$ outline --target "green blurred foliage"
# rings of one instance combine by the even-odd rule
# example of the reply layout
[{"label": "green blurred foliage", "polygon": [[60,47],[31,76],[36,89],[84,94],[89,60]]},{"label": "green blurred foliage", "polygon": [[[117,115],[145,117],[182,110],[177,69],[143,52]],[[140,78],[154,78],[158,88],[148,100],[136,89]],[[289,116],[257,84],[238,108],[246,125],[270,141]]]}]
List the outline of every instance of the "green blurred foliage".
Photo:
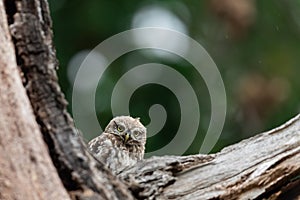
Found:
[{"label": "green blurred foliage", "polygon": [[[180,19],[187,29],[189,35],[203,45],[218,66],[225,84],[227,97],[227,115],[225,125],[220,139],[213,151],[217,151],[226,146],[260,132],[277,126],[295,115],[299,112],[300,82],[299,76],[300,68],[300,0],[252,1],[254,12],[246,18],[239,18],[237,11],[246,12],[241,9],[233,10],[217,3],[218,1],[185,0],[181,1],[150,1],[139,0],[127,1],[119,0],[115,1],[93,0],[88,1],[70,0],[49,0],[54,30],[54,40],[60,65],[58,73],[61,86],[69,102],[71,102],[72,85],[67,76],[68,65],[73,56],[84,50],[90,50],[103,41],[113,35],[131,28],[132,20],[138,10],[146,6],[156,5],[167,9]],[[148,139],[147,150],[153,150],[158,149],[169,142],[177,128],[180,120],[178,116],[178,101],[168,99],[174,99],[174,95],[165,88],[154,85],[146,85],[136,91],[132,98],[137,101],[129,103],[132,115],[141,116],[142,122],[149,123],[148,111],[150,106],[157,103],[164,105],[168,114],[168,121],[160,133]],[[125,66],[127,57],[134,56],[139,58],[134,65],[150,62],[157,62],[172,66],[190,80],[192,85],[200,85],[200,87],[194,87],[198,97],[201,111],[201,120],[198,134],[185,154],[192,154],[198,152],[210,119],[210,101],[208,91],[201,77],[189,67],[184,60],[169,62],[163,59],[151,58],[137,52],[132,55],[125,55],[112,64],[112,66]],[[111,91],[116,81],[128,68],[119,68],[113,67],[105,73],[111,82],[103,86],[99,83],[96,99],[102,99],[102,104],[95,106],[101,117],[100,123],[103,128],[112,117],[109,96],[101,96],[100,91]],[[87,140],[100,133],[83,133]],[[152,98],[155,93],[157,98]]]}]

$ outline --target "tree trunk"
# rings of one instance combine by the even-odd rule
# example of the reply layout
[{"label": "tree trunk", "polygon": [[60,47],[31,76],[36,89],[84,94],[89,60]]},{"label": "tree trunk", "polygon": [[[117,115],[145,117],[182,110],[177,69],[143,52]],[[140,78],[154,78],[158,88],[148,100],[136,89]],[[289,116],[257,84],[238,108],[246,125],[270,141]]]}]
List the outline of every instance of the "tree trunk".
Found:
[{"label": "tree trunk", "polygon": [[83,141],[66,109],[66,101],[59,87],[55,70],[57,66],[52,40],[51,21],[47,2],[43,0],[0,0],[0,131],[0,199],[150,199],[260,199],[264,198],[275,199],[285,199],[300,198],[300,116],[296,117],[284,125],[272,131],[264,133],[226,148],[214,155],[173,156],[155,157],[144,160],[137,165],[124,171],[116,177],[101,163],[95,160],[88,152]]},{"label": "tree trunk", "polygon": [[[123,182],[113,175],[109,170],[105,169],[103,164],[96,161],[88,152],[82,140],[74,126],[72,120],[66,110],[67,103],[59,87],[55,70],[57,66],[54,49],[52,45],[52,38],[51,23],[48,6],[46,0],[26,0],[6,1],[0,0],[1,18],[1,22],[0,27],[5,30],[0,32],[3,42],[1,56],[11,63],[1,65],[1,94],[1,102],[9,101],[0,105],[7,111],[1,109],[1,117],[3,114],[3,120],[11,125],[15,125],[14,121],[9,121],[5,119],[13,116],[15,121],[27,121],[31,119],[35,122],[35,126],[28,130],[27,135],[23,128],[25,125],[19,128],[19,132],[31,138],[32,143],[26,142],[23,148],[19,146],[19,154],[9,154],[7,149],[7,155],[12,159],[17,161],[27,149],[46,149],[45,144],[36,142],[35,135],[41,136],[40,132],[41,131],[48,146],[52,160],[63,183],[65,188],[61,187],[48,179],[43,179],[43,175],[37,176],[42,183],[36,184],[36,187],[46,187],[48,191],[24,189],[28,193],[35,193],[43,197],[50,197],[47,192],[63,191],[66,189],[72,198],[81,199],[133,199],[131,194]],[[47,173],[53,171],[54,167],[51,163],[46,163],[47,159],[50,160],[49,155],[40,154],[38,158],[45,158],[45,163],[39,163],[35,162],[36,166],[42,165],[34,171]],[[5,136],[19,134],[15,129],[5,129],[3,128],[1,132],[1,138]],[[16,162],[18,172],[28,172],[24,166],[26,162]],[[13,71],[14,78],[8,84],[2,76]],[[28,101],[28,96],[31,103],[31,108],[29,105],[19,106],[19,110],[14,110],[16,107],[14,102],[18,102],[20,105],[24,104],[24,98]],[[24,87],[21,84],[20,77],[18,73],[16,59],[22,72],[23,83]],[[10,194],[5,191],[0,184],[0,192],[4,194],[8,194],[7,200]],[[48,198],[51,199],[67,199],[63,194],[58,198]],[[3,160],[6,166],[10,164],[8,158]],[[50,170],[40,169],[44,165],[49,166]],[[1,143],[6,147],[7,143],[11,144],[9,139],[5,144],[1,139]],[[14,92],[14,100],[10,96],[10,91]],[[11,170],[8,166],[0,169],[5,169],[9,172]],[[9,52],[4,51],[7,47],[11,47]],[[27,92],[27,97],[24,92],[25,87]],[[33,115],[30,109],[33,109],[35,117]],[[31,114],[31,118],[26,115],[26,113]],[[29,197],[21,199],[34,199]],[[13,40],[13,46],[11,43],[11,37]],[[9,173],[13,176],[13,170]],[[31,179],[37,179],[34,175]],[[33,183],[25,184],[21,185],[30,185]],[[18,82],[13,80],[18,78]],[[23,97],[19,95],[23,92]],[[9,35],[8,28],[11,30]],[[39,123],[39,129],[36,123]],[[60,190],[56,190],[57,186]]]},{"label": "tree trunk", "polygon": [[18,200],[29,199],[69,199],[68,195],[61,182],[53,165],[48,153],[40,131],[34,117],[31,106],[22,83],[16,62],[14,47],[12,43],[8,28],[7,19],[2,0],[0,2],[0,92],[0,199],[14,199]]}]

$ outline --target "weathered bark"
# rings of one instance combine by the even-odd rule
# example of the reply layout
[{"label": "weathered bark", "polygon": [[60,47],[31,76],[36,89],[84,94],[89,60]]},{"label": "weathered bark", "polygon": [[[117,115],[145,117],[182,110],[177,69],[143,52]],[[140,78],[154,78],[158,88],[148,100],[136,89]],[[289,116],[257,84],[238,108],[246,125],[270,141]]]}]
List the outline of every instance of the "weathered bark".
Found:
[{"label": "weathered bark", "polygon": [[27,96],[20,77],[15,58],[14,48],[12,43],[7,24],[6,16],[2,0],[0,2],[0,199],[12,199],[19,200],[30,199],[34,200],[59,199],[69,199],[68,195],[61,182],[53,165],[48,153],[34,116]]},{"label": "weathered bark", "polygon": [[51,157],[63,183],[73,198],[122,199],[133,199],[126,186],[114,176],[103,165],[92,158],[85,147],[84,143],[74,127],[73,122],[66,110],[67,103],[57,81],[57,76],[55,70],[57,67],[55,52],[52,43],[52,38],[51,21],[47,2],[44,0],[17,0],[13,1],[5,1],[6,10],[11,33],[16,51],[16,57],[23,74],[24,84],[36,118],[50,151]]},{"label": "weathered bark", "polygon": [[[226,148],[219,153],[213,155],[173,156],[155,157],[145,160],[134,167],[126,170],[116,177],[100,163],[95,160],[87,151],[83,142],[66,110],[66,101],[58,85],[55,70],[57,66],[52,40],[51,21],[49,14],[47,2],[43,0],[0,0],[0,130],[0,199],[68,199],[65,189],[72,199],[149,199],[257,199],[265,198],[276,199],[282,198],[289,199],[292,195],[296,198],[300,196],[300,183],[299,179],[300,169],[300,115],[279,128],[259,135]],[[41,133],[49,149],[53,165],[42,140]],[[16,59],[20,68],[24,86],[22,86],[20,75],[17,70]],[[6,14],[3,7],[5,2]]]},{"label": "weathered bark", "polygon": [[156,157],[146,160],[138,165],[121,173],[119,176],[126,181],[136,197],[140,198],[175,199],[260,199],[265,198],[280,199],[285,195],[287,199],[291,199],[292,194],[300,199],[300,115],[299,115],[282,126],[268,132],[263,133],[234,145],[225,148],[219,153],[212,155],[200,155],[181,157],[174,156]]}]

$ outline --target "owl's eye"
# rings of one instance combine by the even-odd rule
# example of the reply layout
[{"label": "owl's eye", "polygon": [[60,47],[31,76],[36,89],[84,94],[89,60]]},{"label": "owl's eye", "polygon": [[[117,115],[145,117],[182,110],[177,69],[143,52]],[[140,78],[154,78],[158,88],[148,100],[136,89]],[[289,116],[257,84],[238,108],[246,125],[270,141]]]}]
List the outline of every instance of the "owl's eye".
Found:
[{"label": "owl's eye", "polygon": [[133,133],[134,137],[138,137],[140,134],[140,132],[138,131],[134,131]]},{"label": "owl's eye", "polygon": [[124,131],[124,127],[119,125],[118,124],[117,129],[119,132],[123,132]]}]

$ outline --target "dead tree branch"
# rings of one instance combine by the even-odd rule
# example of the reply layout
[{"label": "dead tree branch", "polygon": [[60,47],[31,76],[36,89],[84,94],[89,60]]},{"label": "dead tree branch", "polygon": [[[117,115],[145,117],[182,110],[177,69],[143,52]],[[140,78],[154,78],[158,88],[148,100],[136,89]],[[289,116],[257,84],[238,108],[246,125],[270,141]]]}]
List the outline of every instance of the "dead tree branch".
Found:
[{"label": "dead tree branch", "polygon": [[[221,152],[213,155],[200,155],[181,157],[174,156],[156,157],[148,159],[136,166],[121,173],[119,176],[126,181],[133,192],[139,198],[176,199],[259,199],[272,197],[276,199],[283,195],[288,195],[287,189],[300,188],[300,115],[294,118],[283,125],[279,127],[223,149]],[[297,195],[300,195],[299,189]]]}]

